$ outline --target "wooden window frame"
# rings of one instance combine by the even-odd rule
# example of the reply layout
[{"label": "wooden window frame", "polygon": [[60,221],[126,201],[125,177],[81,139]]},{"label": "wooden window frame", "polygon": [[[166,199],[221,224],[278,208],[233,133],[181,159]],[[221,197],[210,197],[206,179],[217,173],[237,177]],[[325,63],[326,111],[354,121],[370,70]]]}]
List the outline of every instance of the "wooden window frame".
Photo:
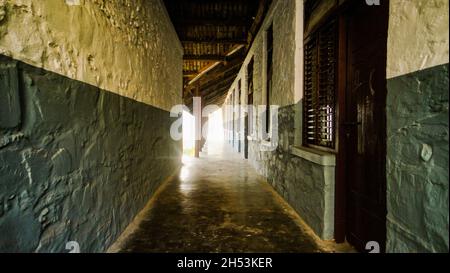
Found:
[{"label": "wooden window frame", "polygon": [[[335,152],[337,145],[338,100],[338,81],[339,73],[338,69],[339,57],[339,29],[337,16],[327,16],[314,31],[310,32],[304,39],[304,51],[303,66],[304,80],[303,84],[304,96],[303,117],[302,128],[303,126],[302,140],[303,138],[302,144],[303,146],[331,152]],[[320,98],[325,92],[319,87],[320,83],[319,75],[326,72],[322,71],[320,65],[320,40],[322,32],[331,27],[335,32],[334,49],[333,94],[325,96],[332,97],[332,106],[331,113],[325,117],[331,117],[331,127],[325,127],[319,126],[319,123],[324,123],[315,116],[314,119],[314,141],[311,141],[308,137],[308,132],[312,131],[308,129],[308,121],[311,121],[307,115],[311,107],[308,108],[306,101],[308,95],[306,86],[307,82],[307,73],[309,72],[306,67],[306,61],[307,57],[306,48],[309,46],[310,42],[315,40],[315,61],[316,71],[310,72],[315,74],[313,78],[313,88],[311,96],[315,97],[314,103],[317,103],[312,108],[315,114],[318,115],[321,113],[320,106]],[[323,128],[327,128],[332,131],[330,135],[331,140],[329,145],[321,144],[318,139],[321,131]]]}]

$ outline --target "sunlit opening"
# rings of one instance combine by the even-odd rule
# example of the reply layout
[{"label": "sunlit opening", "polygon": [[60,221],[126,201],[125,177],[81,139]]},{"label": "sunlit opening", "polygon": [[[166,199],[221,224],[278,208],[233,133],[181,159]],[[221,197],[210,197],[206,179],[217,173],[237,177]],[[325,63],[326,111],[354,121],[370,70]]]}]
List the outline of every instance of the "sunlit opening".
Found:
[{"label": "sunlit opening", "polygon": [[221,109],[219,109],[209,115],[208,121],[207,136],[207,150],[209,155],[221,153],[223,148],[224,137],[223,118]]},{"label": "sunlit opening", "polygon": [[[194,128],[195,124],[195,121],[194,116],[187,111],[183,111],[183,154],[187,156],[194,156],[195,134]],[[182,161],[186,160],[184,157]]]},{"label": "sunlit opening", "polygon": [[[223,118],[221,108],[209,114],[207,122],[202,129],[204,134],[206,134],[206,142],[204,147],[201,147],[201,151],[206,154],[217,154],[221,152],[223,148],[224,137]],[[187,111],[183,111],[183,162],[194,156],[195,152],[195,118],[192,114]]]}]

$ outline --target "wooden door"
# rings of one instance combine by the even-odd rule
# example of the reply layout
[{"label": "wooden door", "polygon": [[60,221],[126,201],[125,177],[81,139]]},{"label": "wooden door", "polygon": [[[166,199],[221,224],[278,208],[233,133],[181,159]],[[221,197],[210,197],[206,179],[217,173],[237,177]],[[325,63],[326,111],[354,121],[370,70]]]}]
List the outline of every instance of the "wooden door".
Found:
[{"label": "wooden door", "polygon": [[248,159],[249,148],[249,144],[248,137],[252,136],[253,128],[253,62],[253,58],[252,58],[247,66],[247,74],[248,78],[247,85],[247,111],[245,123],[246,124],[245,133],[245,158]]},{"label": "wooden door", "polygon": [[248,94],[247,112],[246,116],[245,117],[245,131],[244,135],[245,149],[245,159],[248,159],[249,148],[249,144],[248,137],[251,135],[253,118],[253,92],[252,92]]},{"label": "wooden door", "polygon": [[384,1],[378,6],[365,5],[365,1],[357,1],[348,12],[346,16],[347,36],[347,72],[346,96],[345,122],[341,125],[345,131],[347,159],[345,163],[347,175],[346,214],[346,239],[359,250],[364,252],[367,242],[372,241],[378,242],[382,251],[385,247],[386,229],[386,126],[386,64],[388,13],[388,2]]},{"label": "wooden door", "polygon": [[237,105],[238,107],[237,112],[238,110],[237,123],[237,127],[238,145],[238,152],[241,153],[241,148],[242,142],[241,144],[242,139],[241,124],[242,120],[241,119],[241,83],[239,79],[238,84],[238,88],[237,92],[238,100]]}]

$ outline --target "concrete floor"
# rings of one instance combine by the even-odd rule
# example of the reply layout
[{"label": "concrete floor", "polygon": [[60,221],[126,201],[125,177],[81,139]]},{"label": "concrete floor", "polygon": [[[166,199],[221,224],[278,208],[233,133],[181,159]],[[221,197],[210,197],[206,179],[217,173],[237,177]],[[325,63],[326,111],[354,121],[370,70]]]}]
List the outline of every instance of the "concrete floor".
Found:
[{"label": "concrete floor", "polygon": [[178,177],[166,182],[129,228],[113,248],[120,252],[320,252],[325,251],[293,210],[254,170],[249,164],[234,153],[222,153],[206,155],[200,158],[183,158],[184,165]]}]

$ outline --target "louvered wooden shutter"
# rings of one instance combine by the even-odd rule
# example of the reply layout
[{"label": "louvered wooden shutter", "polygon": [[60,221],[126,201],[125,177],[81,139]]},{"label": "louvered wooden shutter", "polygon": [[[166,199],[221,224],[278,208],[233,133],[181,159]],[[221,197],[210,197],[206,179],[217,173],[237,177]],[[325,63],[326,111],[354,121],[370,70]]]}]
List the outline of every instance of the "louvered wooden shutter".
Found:
[{"label": "louvered wooden shutter", "polygon": [[315,112],[317,101],[317,70],[318,66],[317,61],[317,40],[314,36],[305,46],[305,51],[304,56],[305,62],[304,91],[304,127],[305,139],[306,143],[311,144],[315,144],[316,132],[316,117],[317,113]]},{"label": "louvered wooden shutter", "polygon": [[335,22],[331,22],[316,33],[310,36],[309,40],[305,45],[304,57],[305,61],[304,74],[304,139],[307,144],[322,146],[330,148],[334,148],[335,131],[335,101],[336,79],[337,41],[337,30]]}]

